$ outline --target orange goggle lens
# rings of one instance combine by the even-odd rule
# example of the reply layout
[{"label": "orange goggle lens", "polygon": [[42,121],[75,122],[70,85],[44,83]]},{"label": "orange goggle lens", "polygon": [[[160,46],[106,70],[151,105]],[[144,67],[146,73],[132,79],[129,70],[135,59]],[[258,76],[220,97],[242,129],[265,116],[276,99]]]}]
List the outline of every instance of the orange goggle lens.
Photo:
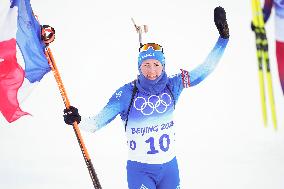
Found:
[{"label": "orange goggle lens", "polygon": [[148,43],[143,45],[139,48],[139,52],[147,51],[149,48],[150,47],[151,47],[156,51],[162,51],[163,53],[163,49],[162,46],[159,45],[154,43]]}]

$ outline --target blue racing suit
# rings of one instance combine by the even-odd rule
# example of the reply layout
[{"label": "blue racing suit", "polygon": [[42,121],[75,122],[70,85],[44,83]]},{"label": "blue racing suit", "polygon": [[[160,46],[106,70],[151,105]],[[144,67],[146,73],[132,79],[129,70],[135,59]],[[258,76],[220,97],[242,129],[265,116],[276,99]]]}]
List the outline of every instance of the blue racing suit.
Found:
[{"label": "blue racing suit", "polygon": [[128,117],[126,132],[128,155],[127,169],[128,185],[129,189],[180,189],[180,184],[178,167],[175,155],[175,122],[173,116],[175,106],[183,89],[193,86],[199,83],[214,70],[222,55],[229,40],[220,37],[206,59],[205,62],[190,72],[183,70],[179,73],[168,78],[167,86],[158,94],[146,94],[138,90],[133,99],[130,110],[127,116],[134,86],[134,82],[128,83],[121,87],[114,93],[105,107],[96,116],[87,118],[82,120],[80,126],[83,130],[94,132],[105,126],[113,120],[119,114],[124,123]]}]

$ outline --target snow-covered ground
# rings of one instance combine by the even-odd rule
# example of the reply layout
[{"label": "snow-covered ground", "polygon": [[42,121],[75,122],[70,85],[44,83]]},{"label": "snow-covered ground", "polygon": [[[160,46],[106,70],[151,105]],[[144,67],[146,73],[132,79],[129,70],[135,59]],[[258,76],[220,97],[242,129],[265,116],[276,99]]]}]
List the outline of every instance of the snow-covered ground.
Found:
[{"label": "snow-covered ground", "polygon": [[[163,45],[166,58],[166,70],[169,75],[179,72],[180,68],[191,70],[204,61],[219,36],[213,21],[213,9],[220,5],[226,9],[231,38],[223,57],[214,72],[200,84],[184,91],[176,108],[177,142],[177,151],[182,189],[284,189],[284,100],[277,73],[274,42],[274,11],[266,27],[269,40],[271,65],[278,122],[278,130],[274,131],[268,105],[268,127],[264,128],[261,115],[254,33],[250,31],[251,9],[250,1],[212,0],[197,1],[179,0],[175,1],[163,0],[150,1],[116,0],[82,0],[78,1],[32,0],[32,5],[42,24],[52,25],[56,30],[56,39],[51,47],[71,103],[79,109],[82,115],[95,115],[105,104],[114,91],[125,83],[134,79],[137,74],[138,36],[131,22],[132,16],[138,25],[147,24],[150,32],[143,36],[144,42],[156,42]],[[0,189],[64,189],[93,188],[91,181],[72,128],[64,124],[62,116],[64,105],[52,73],[49,73],[22,104],[22,109],[31,113],[34,116],[26,116],[9,125],[0,115]],[[104,189],[127,188],[125,164],[127,156],[124,128],[118,116],[109,126],[94,134],[81,132],[99,178]]]}]

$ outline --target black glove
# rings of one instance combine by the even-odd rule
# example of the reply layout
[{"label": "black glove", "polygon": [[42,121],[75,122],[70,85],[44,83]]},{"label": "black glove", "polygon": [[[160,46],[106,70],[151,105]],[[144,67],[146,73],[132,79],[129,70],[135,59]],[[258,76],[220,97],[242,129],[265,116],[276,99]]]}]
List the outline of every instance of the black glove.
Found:
[{"label": "black glove", "polygon": [[226,18],[226,13],[224,9],[225,8],[223,8],[219,6],[214,9],[214,21],[217,28],[221,37],[225,39],[229,38],[230,34],[229,36],[229,29],[228,24]]},{"label": "black glove", "polygon": [[76,121],[79,124],[81,120],[81,117],[79,113],[78,114],[78,109],[72,106],[70,106],[68,110],[67,108],[65,109],[64,110],[64,115],[63,115],[65,123],[69,125],[74,125],[72,124]]}]

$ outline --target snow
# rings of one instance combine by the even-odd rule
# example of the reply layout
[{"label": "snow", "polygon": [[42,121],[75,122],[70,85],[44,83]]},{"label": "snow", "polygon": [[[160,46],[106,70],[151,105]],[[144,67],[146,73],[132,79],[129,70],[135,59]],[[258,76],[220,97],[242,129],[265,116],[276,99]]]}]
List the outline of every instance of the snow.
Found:
[{"label": "snow", "polygon": [[[138,37],[130,17],[133,17],[137,25],[148,24],[149,32],[142,37],[144,42],[156,42],[163,45],[166,58],[166,71],[170,74],[178,73],[180,68],[190,70],[194,68],[204,60],[218,38],[218,34],[213,21],[213,9],[220,5],[226,9],[230,29],[230,41],[220,63],[211,75],[199,85],[184,91],[176,107],[177,143],[177,150],[182,188],[207,189],[268,189],[266,188],[283,189],[284,164],[284,100],[277,73],[274,42],[274,19],[270,19],[266,26],[270,48],[271,67],[278,123],[278,130],[274,131],[268,101],[268,125],[266,129],[262,123],[254,33],[250,31],[251,6],[249,1],[214,0],[194,1],[181,0],[177,1],[162,0],[124,1],[107,0],[103,1],[92,0],[70,1],[31,1],[32,5],[42,24],[49,24],[56,29],[56,40],[50,46],[72,105],[78,107],[82,115],[94,115],[102,108],[116,89],[125,83],[134,79],[138,73],[137,68]],[[0,120],[0,189],[62,189],[93,188],[85,163],[72,128],[65,125],[62,118],[64,106],[56,82],[50,72],[24,102],[21,108],[34,116],[26,116],[11,124],[7,123],[1,115]],[[127,156],[124,128],[118,116],[109,126],[96,133],[82,132],[83,138],[103,188],[127,188],[125,164]]]}]

